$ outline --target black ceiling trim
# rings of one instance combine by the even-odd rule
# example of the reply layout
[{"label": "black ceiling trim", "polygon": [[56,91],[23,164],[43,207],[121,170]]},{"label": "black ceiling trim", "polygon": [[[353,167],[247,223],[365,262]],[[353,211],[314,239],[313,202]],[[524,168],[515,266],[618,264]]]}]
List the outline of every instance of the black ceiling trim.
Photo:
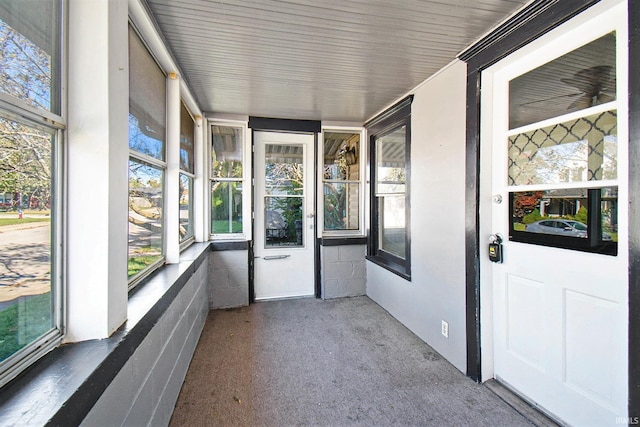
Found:
[{"label": "black ceiling trim", "polygon": [[[394,127],[401,121],[411,115],[411,104],[413,101],[413,95],[409,95],[401,101],[397,103],[364,124],[370,136],[375,134],[379,134]],[[393,117],[393,120],[389,121],[389,117]]]},{"label": "black ceiling trim", "polygon": [[601,0],[536,0],[523,9],[499,27],[473,45],[468,48],[458,55],[459,59],[474,65],[474,68],[483,68],[488,66],[511,53],[600,1]]},{"label": "black ceiling trim", "polygon": [[305,120],[283,119],[275,118],[253,117],[249,117],[248,127],[253,130],[262,131],[282,131],[306,133],[316,133],[321,132],[321,121],[309,120]]},{"label": "black ceiling trim", "polygon": [[400,113],[404,118],[404,115],[409,115],[411,111],[409,107],[413,101],[414,95],[409,95],[386,110],[370,120],[364,123],[364,127],[369,128],[375,128],[378,124],[386,119],[391,116],[399,112],[404,108],[409,110],[405,112]]}]

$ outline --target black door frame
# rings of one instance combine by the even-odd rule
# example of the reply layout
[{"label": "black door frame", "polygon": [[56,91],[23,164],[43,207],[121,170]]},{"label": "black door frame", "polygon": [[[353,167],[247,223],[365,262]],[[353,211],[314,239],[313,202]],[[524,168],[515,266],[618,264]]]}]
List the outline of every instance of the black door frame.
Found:
[{"label": "black door frame", "polygon": [[[313,134],[314,138],[314,159],[313,172],[314,176],[313,195],[314,211],[317,212],[317,166],[318,146],[318,135],[321,131],[321,122],[313,120],[303,120],[272,118],[257,117],[249,116],[248,127],[252,133],[251,167],[252,187],[251,209],[252,215],[251,225],[252,231],[252,238],[249,249],[249,303],[255,303],[254,270],[254,251],[253,247],[255,238],[254,203],[255,187],[254,189],[255,175],[254,160],[253,155],[255,152],[255,132],[260,131]],[[314,287],[316,297],[320,298],[321,286],[319,278],[320,263],[319,256],[319,242],[315,235],[317,226],[317,216],[314,216],[314,235],[308,240],[314,244]]]},{"label": "black door frame", "polygon": [[[480,327],[480,250],[484,248],[479,239],[480,108],[481,71],[558,26],[601,0],[536,0],[497,29],[459,55],[459,59],[467,62],[466,175],[465,230],[467,364],[467,375],[478,382],[482,381]],[[630,259],[629,278],[629,330],[628,355],[629,417],[640,416],[640,354],[637,350],[640,346],[640,204],[632,202],[640,199],[640,78],[631,78],[640,75],[640,1],[629,0],[629,108],[629,195],[631,203],[629,209],[629,255]]]}]

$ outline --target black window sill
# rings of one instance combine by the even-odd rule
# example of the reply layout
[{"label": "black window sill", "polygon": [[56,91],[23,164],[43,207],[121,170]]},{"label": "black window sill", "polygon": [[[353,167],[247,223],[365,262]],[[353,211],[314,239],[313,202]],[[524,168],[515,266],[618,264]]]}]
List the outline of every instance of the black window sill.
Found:
[{"label": "black window sill", "polygon": [[0,390],[0,417],[3,425],[79,425],[103,393],[164,313],[200,265],[208,258],[210,242],[193,244],[181,253],[180,263],[162,267],[131,294],[128,303],[128,321],[108,339],[87,341],[63,345],[53,350]]},{"label": "black window sill", "polygon": [[358,245],[367,245],[367,238],[362,236],[355,236],[353,237],[324,237],[318,239],[321,246],[335,246]]},{"label": "black window sill", "polygon": [[406,273],[406,267],[383,258],[374,256],[367,255],[366,259],[383,268],[399,276],[408,281],[411,281],[411,275]]}]

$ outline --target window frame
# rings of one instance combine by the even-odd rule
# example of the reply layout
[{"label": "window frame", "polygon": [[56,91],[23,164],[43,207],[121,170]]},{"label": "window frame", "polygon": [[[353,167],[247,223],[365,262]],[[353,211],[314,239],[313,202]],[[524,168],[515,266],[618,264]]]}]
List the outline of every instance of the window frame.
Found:
[{"label": "window frame", "polygon": [[[251,171],[253,166],[252,157],[250,135],[248,131],[248,125],[246,121],[209,118],[207,122],[206,166],[207,170],[206,204],[206,221],[209,239],[217,241],[246,241],[251,240],[251,225],[252,193],[250,184],[251,180]],[[222,182],[240,182],[243,188],[242,195],[242,231],[239,233],[214,233],[211,227],[212,223],[212,197],[211,186],[215,181]],[[242,178],[216,178],[212,176],[213,132],[214,126],[221,126],[241,129],[242,135],[240,139],[242,156]]]},{"label": "window frame", "polygon": [[60,0],[52,0],[53,9],[57,12],[59,25],[55,50],[52,54],[51,77],[52,82],[51,91],[57,106],[48,110],[41,109],[31,106],[28,102],[8,94],[0,93],[0,117],[51,133],[51,173],[50,186],[51,190],[50,213],[51,240],[49,244],[51,272],[50,276],[51,308],[51,327],[39,337],[0,362],[0,388],[5,385],[62,342],[66,332],[66,296],[64,258],[66,247],[63,237],[66,214],[64,207],[66,202],[65,168],[66,144],[66,81],[68,73],[67,60],[68,56],[67,45],[67,19],[68,11],[66,3]]},{"label": "window frame", "polygon": [[[165,120],[165,132],[163,144],[164,151],[162,160],[135,150],[129,146],[129,162],[134,161],[158,169],[162,171],[162,183],[160,187],[162,192],[162,213],[161,248],[162,252],[159,258],[134,275],[127,278],[128,290],[130,292],[142,281],[166,263],[166,245],[167,241],[166,237],[167,227],[166,219],[167,195],[166,191],[167,181],[167,152],[168,148],[167,125]],[[166,80],[168,78],[166,72],[160,63],[136,26],[130,19],[127,27],[135,33],[150,56]],[[166,117],[169,99],[165,85],[165,117]],[[129,261],[129,245],[127,245],[127,261]],[[130,190],[129,185],[127,182],[127,192],[129,196]],[[129,92],[129,103],[131,98]]]},{"label": "window frame", "polygon": [[[365,237],[365,204],[366,192],[364,186],[366,175],[366,162],[368,150],[367,149],[366,130],[362,127],[350,127],[328,126],[322,127],[318,153],[318,187],[317,191],[318,197],[318,210],[317,214],[318,222],[318,238],[324,237],[328,238],[337,237]],[[351,133],[359,135],[359,157],[358,161],[359,169],[359,175],[358,180],[350,180],[352,179],[340,180],[345,184],[357,184],[359,193],[358,200],[358,229],[354,230],[341,230],[325,229],[324,218],[324,186],[325,182],[337,182],[334,180],[324,180],[324,165],[325,133]]]},{"label": "window frame", "polygon": [[[369,141],[369,150],[368,150],[370,182],[369,187],[369,226],[367,243],[367,254],[366,259],[411,282],[411,232],[410,228],[411,222],[410,197],[411,183],[411,106],[413,99],[412,94],[396,104],[375,118],[365,124]],[[402,127],[405,127],[405,239],[405,258],[403,259],[380,248],[380,235],[379,228],[380,213],[379,198],[376,194],[376,164],[378,155],[376,144],[378,139]]]}]

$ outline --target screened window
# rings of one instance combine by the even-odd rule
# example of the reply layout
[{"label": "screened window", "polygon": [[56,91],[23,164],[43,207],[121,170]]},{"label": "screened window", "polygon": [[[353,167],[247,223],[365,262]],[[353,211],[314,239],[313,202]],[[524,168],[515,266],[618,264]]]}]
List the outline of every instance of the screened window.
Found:
[{"label": "screened window", "polygon": [[130,72],[129,135],[129,215],[128,250],[128,277],[132,285],[154,268],[162,264],[164,257],[163,223],[166,136],[166,82],[164,74],[134,29],[129,26],[129,68]]},{"label": "screened window", "polygon": [[211,234],[226,236],[239,235],[243,233],[243,188],[244,184],[243,157],[244,138],[242,127],[218,125],[212,125],[211,130],[212,139],[211,146],[211,167],[210,174],[211,204]]},{"label": "screened window", "polygon": [[366,126],[370,135],[372,175],[371,196],[371,227],[369,239],[369,259],[406,278],[410,278],[410,227],[409,208],[410,156],[410,112],[412,98],[408,98]]},{"label": "screened window", "polygon": [[65,128],[60,106],[61,81],[60,76],[61,53],[60,3],[56,1],[40,1],[37,8],[30,2],[4,2],[0,9],[0,92],[7,96],[0,109],[0,345],[0,386],[6,383],[60,341],[62,326],[61,270],[60,233],[62,197],[60,160],[63,152],[61,135]]},{"label": "screened window", "polygon": [[181,105],[180,154],[179,200],[179,218],[180,224],[179,228],[180,240],[181,244],[193,238],[194,234],[193,218],[193,185],[195,176],[194,172],[194,136],[195,124],[192,116],[184,104]]},{"label": "screened window", "polygon": [[323,174],[322,178],[323,204],[323,231],[324,235],[341,234],[358,234],[361,230],[361,148],[360,133],[334,131],[324,131],[323,136]]}]

